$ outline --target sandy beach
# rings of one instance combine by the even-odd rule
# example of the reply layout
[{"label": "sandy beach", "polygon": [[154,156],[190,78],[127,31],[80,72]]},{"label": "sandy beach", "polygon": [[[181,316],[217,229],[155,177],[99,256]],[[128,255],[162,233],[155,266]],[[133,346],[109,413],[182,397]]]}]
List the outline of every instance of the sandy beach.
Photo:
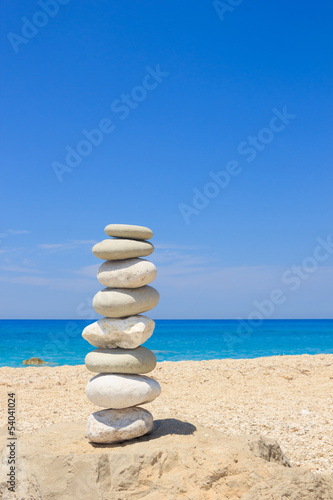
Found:
[{"label": "sandy beach", "polygon": [[[153,402],[145,406],[156,418],[173,417],[188,421],[194,420],[210,428],[219,430],[227,434],[260,434],[277,440],[293,466],[302,466],[315,473],[333,473],[333,390],[333,355],[303,355],[299,356],[280,356],[241,360],[229,360],[166,362],[159,363],[152,375],[162,384],[162,395]],[[92,411],[96,411],[96,407],[89,402],[85,395],[85,386],[92,375],[83,364],[78,366],[10,368],[0,368],[1,412],[0,427],[6,424],[6,404],[8,392],[15,392],[17,400],[17,433],[33,433],[38,429],[60,422],[84,422]]]}]

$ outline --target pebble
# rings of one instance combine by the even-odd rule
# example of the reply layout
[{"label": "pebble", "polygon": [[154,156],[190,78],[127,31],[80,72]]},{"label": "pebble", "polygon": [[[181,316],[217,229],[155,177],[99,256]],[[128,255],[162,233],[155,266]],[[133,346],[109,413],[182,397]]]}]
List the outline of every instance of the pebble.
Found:
[{"label": "pebble", "polygon": [[140,437],[150,432],[153,428],[153,417],[151,413],[144,409],[139,407],[131,407],[133,408],[120,409],[116,410],[112,409],[101,410],[91,414],[87,421],[86,436],[90,442],[109,444]]},{"label": "pebble", "polygon": [[134,315],[148,311],[155,307],[159,300],[159,295],[158,291],[149,285],[144,286],[136,289],[116,288],[106,288],[98,292],[93,299],[93,307],[96,312],[104,316],[115,318],[125,317]]},{"label": "pebble", "polygon": [[155,380],[144,375],[107,374],[101,373],[90,379],[86,387],[86,394],[89,400],[94,404],[103,408],[120,409],[147,403],[152,401],[160,394],[161,390],[159,383]]},{"label": "pebble", "polygon": [[85,364],[88,370],[97,373],[114,373],[137,374],[142,374],[150,372],[155,368],[157,362],[154,353],[150,350],[142,346],[135,349],[123,349],[119,348],[113,349],[95,349],[87,354],[85,360]]},{"label": "pebble", "polygon": [[133,258],[147,256],[153,253],[154,247],[151,242],[144,241],[140,241],[128,239],[106,239],[96,244],[95,244],[92,250],[95,257],[105,260],[120,260]]},{"label": "pebble", "polygon": [[83,338],[88,341],[91,345],[101,348],[114,348],[118,347],[128,349],[133,349],[144,343],[153,333],[155,325],[154,321],[148,317],[143,315],[136,315],[125,318],[111,318],[105,317],[87,326],[82,333]]},{"label": "pebble", "polygon": [[113,261],[105,261],[100,267],[97,274],[97,278],[101,284],[107,287],[120,288],[136,288],[147,285],[155,279],[157,272],[155,265],[151,262],[145,259],[139,258],[129,259]]},{"label": "pebble", "polygon": [[105,227],[104,231],[107,235],[113,237],[125,238],[139,240],[146,240],[152,238],[153,234],[152,230],[148,228],[143,226],[122,224],[110,224]]}]

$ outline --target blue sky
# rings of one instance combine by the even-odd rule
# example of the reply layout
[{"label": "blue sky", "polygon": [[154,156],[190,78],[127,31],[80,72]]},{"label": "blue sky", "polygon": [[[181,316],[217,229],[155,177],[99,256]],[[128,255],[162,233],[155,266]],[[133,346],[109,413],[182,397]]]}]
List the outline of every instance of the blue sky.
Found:
[{"label": "blue sky", "polygon": [[[54,2],[8,1],[2,8],[1,33],[1,67],[6,69],[1,86],[1,135],[2,169],[0,279],[2,294],[0,313],[1,318],[92,318],[91,298],[101,287],[96,278],[97,260],[91,253],[92,244],[104,238],[104,226],[110,223],[133,223],[153,228],[156,252],[151,257],[159,269],[155,285],[161,295],[160,303],[150,314],[155,318],[246,318],[278,288],[286,299],[266,310],[269,318],[332,318],[333,256],[328,243],[332,230],[332,63],[331,3],[240,1],[223,13],[222,3],[185,1],[151,2],[63,1]],[[328,249],[318,250],[318,238],[325,242]]]}]

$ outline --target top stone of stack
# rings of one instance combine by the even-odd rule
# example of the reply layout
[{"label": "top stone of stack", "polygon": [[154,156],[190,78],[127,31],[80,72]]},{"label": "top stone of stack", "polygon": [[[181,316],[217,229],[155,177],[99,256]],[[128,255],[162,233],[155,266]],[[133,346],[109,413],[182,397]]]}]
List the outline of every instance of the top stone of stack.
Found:
[{"label": "top stone of stack", "polygon": [[112,237],[121,238],[140,240],[146,240],[152,238],[153,232],[149,228],[142,226],[122,224],[110,224],[105,227],[104,231],[107,235]]}]

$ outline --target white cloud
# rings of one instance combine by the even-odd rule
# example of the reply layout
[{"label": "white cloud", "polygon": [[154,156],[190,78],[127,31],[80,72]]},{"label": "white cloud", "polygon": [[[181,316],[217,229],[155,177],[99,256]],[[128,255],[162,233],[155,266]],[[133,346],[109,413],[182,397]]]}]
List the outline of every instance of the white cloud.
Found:
[{"label": "white cloud", "polygon": [[202,247],[192,245],[180,245],[175,243],[169,242],[162,242],[160,243],[154,243],[154,248],[156,249],[169,250],[197,250]]},{"label": "white cloud", "polygon": [[15,235],[30,234],[31,232],[32,231],[22,229],[18,230],[14,229],[9,229],[8,228],[7,233]]},{"label": "white cloud", "polygon": [[1,272],[2,271],[10,272],[27,273],[34,273],[38,274],[43,273],[43,272],[31,266],[10,265],[7,265],[0,267]]},{"label": "white cloud", "polygon": [[[0,254],[8,254],[12,257],[14,254],[17,255],[21,253],[26,250],[25,249],[24,247],[2,247],[4,248],[0,249]],[[9,261],[8,258],[7,261]]]},{"label": "white cloud", "polygon": [[99,268],[101,264],[93,264],[95,265],[86,266],[77,271],[74,272],[77,274],[79,274],[88,277],[96,278],[97,273]]},{"label": "white cloud", "polygon": [[51,280],[48,279],[43,277],[29,276],[18,276],[14,277],[0,276],[0,282],[6,282],[10,283],[27,285],[40,286],[44,286],[50,284]]},{"label": "white cloud", "polygon": [[99,288],[98,283],[96,279],[88,279],[74,278],[76,279],[68,278],[51,278],[36,276],[0,276],[0,282],[5,282],[14,284],[19,285],[38,286],[47,288],[51,290],[53,289],[57,290],[68,291],[82,292],[83,291],[93,292],[97,292],[96,288]]},{"label": "white cloud", "polygon": [[194,255],[189,253],[184,253],[177,251],[166,250],[162,252],[157,252],[152,256],[152,260],[157,263],[161,265],[167,265],[168,263],[177,265],[181,264],[185,267],[196,264],[197,265],[205,263],[207,264],[213,261],[209,261],[206,257],[198,255]]},{"label": "white cloud", "polygon": [[24,258],[22,262],[23,265],[29,267],[36,267],[36,264],[30,261],[29,260],[28,258]]},{"label": "white cloud", "polygon": [[215,258],[202,255],[202,249],[201,254],[193,247],[185,247],[183,248],[173,244],[162,244],[152,256],[152,261],[158,266],[158,275],[173,276],[181,276],[187,274],[191,274],[196,275],[201,272],[205,272],[210,270],[215,261]]},{"label": "white cloud", "polygon": [[44,250],[56,251],[60,251],[69,250],[89,245],[93,245],[97,242],[94,240],[70,240],[70,241],[63,243],[47,243],[39,244],[38,247]]}]

